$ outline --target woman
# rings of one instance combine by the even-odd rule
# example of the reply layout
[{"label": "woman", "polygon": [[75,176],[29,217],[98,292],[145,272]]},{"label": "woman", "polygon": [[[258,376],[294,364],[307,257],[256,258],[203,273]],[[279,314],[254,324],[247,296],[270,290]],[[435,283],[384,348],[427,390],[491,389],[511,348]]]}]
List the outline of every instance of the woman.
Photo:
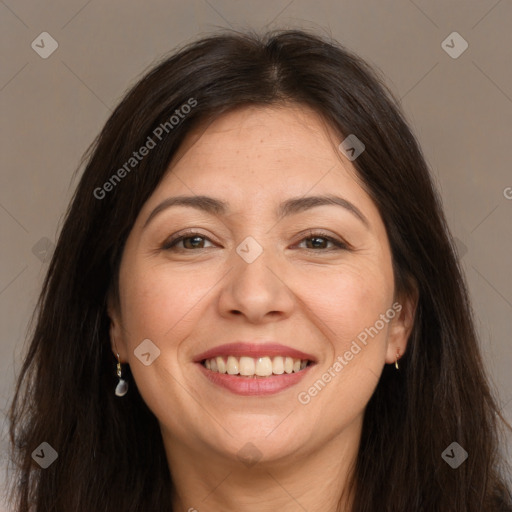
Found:
[{"label": "woman", "polygon": [[298,30],[264,35],[224,33],[188,45],[150,71],[123,99],[96,140],[69,210],[43,287],[37,321],[11,410],[13,456],[19,467],[12,489],[18,510],[55,511],[274,511],[512,511],[499,441],[504,423],[485,376],[466,290],[443,213],[423,156],[392,95],[364,62],[337,44]]}]

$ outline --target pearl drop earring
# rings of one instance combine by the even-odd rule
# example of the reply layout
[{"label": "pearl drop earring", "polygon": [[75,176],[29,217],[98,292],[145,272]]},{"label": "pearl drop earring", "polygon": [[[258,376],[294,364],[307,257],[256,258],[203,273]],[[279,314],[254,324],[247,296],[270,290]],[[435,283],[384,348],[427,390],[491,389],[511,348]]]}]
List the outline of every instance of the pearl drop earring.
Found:
[{"label": "pearl drop earring", "polygon": [[125,396],[128,390],[128,382],[125,380],[121,378],[122,374],[121,364],[120,361],[119,355],[117,352],[117,375],[119,379],[119,381],[115,389],[115,395],[119,397]]}]

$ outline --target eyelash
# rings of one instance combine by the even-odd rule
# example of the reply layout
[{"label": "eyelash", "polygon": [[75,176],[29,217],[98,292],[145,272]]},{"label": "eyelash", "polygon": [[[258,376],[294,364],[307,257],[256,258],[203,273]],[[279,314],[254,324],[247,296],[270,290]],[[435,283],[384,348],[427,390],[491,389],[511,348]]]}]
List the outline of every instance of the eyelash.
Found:
[{"label": "eyelash", "polygon": [[[298,243],[315,238],[320,238],[332,243],[336,247],[328,249],[320,249],[320,252],[327,252],[339,250],[351,250],[351,245],[318,231],[311,230]],[[177,250],[175,245],[186,239],[190,238],[199,237],[206,240],[211,241],[208,237],[198,232],[192,231],[188,231],[177,237],[169,239],[163,244],[161,248],[168,251]],[[179,248],[180,251],[194,251],[194,249]],[[307,248],[306,250],[310,251],[319,252],[318,249]],[[200,248],[195,250],[206,249],[204,248]]]}]

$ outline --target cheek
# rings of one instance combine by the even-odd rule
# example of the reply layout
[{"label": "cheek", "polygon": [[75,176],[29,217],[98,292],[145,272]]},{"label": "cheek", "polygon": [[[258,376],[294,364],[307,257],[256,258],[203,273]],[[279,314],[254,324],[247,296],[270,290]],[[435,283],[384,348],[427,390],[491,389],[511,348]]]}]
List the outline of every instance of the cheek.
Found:
[{"label": "cheek", "polygon": [[333,342],[336,353],[347,350],[346,346],[362,332],[373,325],[391,306],[393,297],[393,288],[392,275],[379,265],[355,266],[342,267],[336,272],[332,272],[322,277],[316,276],[314,291],[310,295],[309,303],[313,302],[316,312],[327,328],[325,333]]},{"label": "cheek", "polygon": [[[169,264],[145,264],[139,260],[136,264],[128,260],[121,270],[122,288],[122,308],[123,328],[125,335],[124,341],[127,348],[130,367],[138,389],[145,402],[159,420],[168,425],[173,425],[174,431],[180,431],[183,427],[177,420],[172,411],[177,410],[185,411],[190,409],[190,394],[182,392],[188,377],[180,362],[180,349],[182,341],[191,335],[200,321],[201,309],[206,293],[213,288],[218,279],[211,274],[192,272],[186,268],[169,270]],[[158,357],[148,366],[140,363],[134,352],[144,339],[150,339],[160,350]],[[173,409],[169,409],[169,403],[174,404]]]},{"label": "cheek", "polygon": [[132,265],[124,277],[123,301],[123,319],[128,331],[139,337],[142,336],[168,342],[172,339],[180,339],[180,333],[195,321],[200,308],[198,306],[208,290],[213,288],[217,279],[210,273],[201,274],[190,271],[190,268],[169,270],[165,263],[156,265]]},{"label": "cheek", "polygon": [[378,381],[385,359],[388,326],[395,313],[392,309],[394,289],[392,271],[382,262],[373,264],[346,266],[339,272],[333,273],[320,280],[314,296],[316,311],[320,320],[317,324],[329,327],[324,332],[331,345],[332,351],[316,373],[302,389],[298,399],[301,404],[308,404],[324,418],[327,425],[336,425],[338,429],[359,415],[366,405],[372,394]]}]

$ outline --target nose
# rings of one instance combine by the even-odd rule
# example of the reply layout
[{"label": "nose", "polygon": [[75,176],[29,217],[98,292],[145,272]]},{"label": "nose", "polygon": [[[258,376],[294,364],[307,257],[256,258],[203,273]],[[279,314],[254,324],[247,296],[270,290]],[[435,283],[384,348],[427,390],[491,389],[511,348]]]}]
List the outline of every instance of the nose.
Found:
[{"label": "nose", "polygon": [[239,316],[251,323],[264,323],[284,319],[290,316],[296,303],[295,296],[287,280],[285,262],[280,262],[276,255],[271,254],[271,249],[266,249],[252,262],[245,261],[236,251],[232,257],[233,267],[224,280],[219,299],[220,314],[225,317]]}]

